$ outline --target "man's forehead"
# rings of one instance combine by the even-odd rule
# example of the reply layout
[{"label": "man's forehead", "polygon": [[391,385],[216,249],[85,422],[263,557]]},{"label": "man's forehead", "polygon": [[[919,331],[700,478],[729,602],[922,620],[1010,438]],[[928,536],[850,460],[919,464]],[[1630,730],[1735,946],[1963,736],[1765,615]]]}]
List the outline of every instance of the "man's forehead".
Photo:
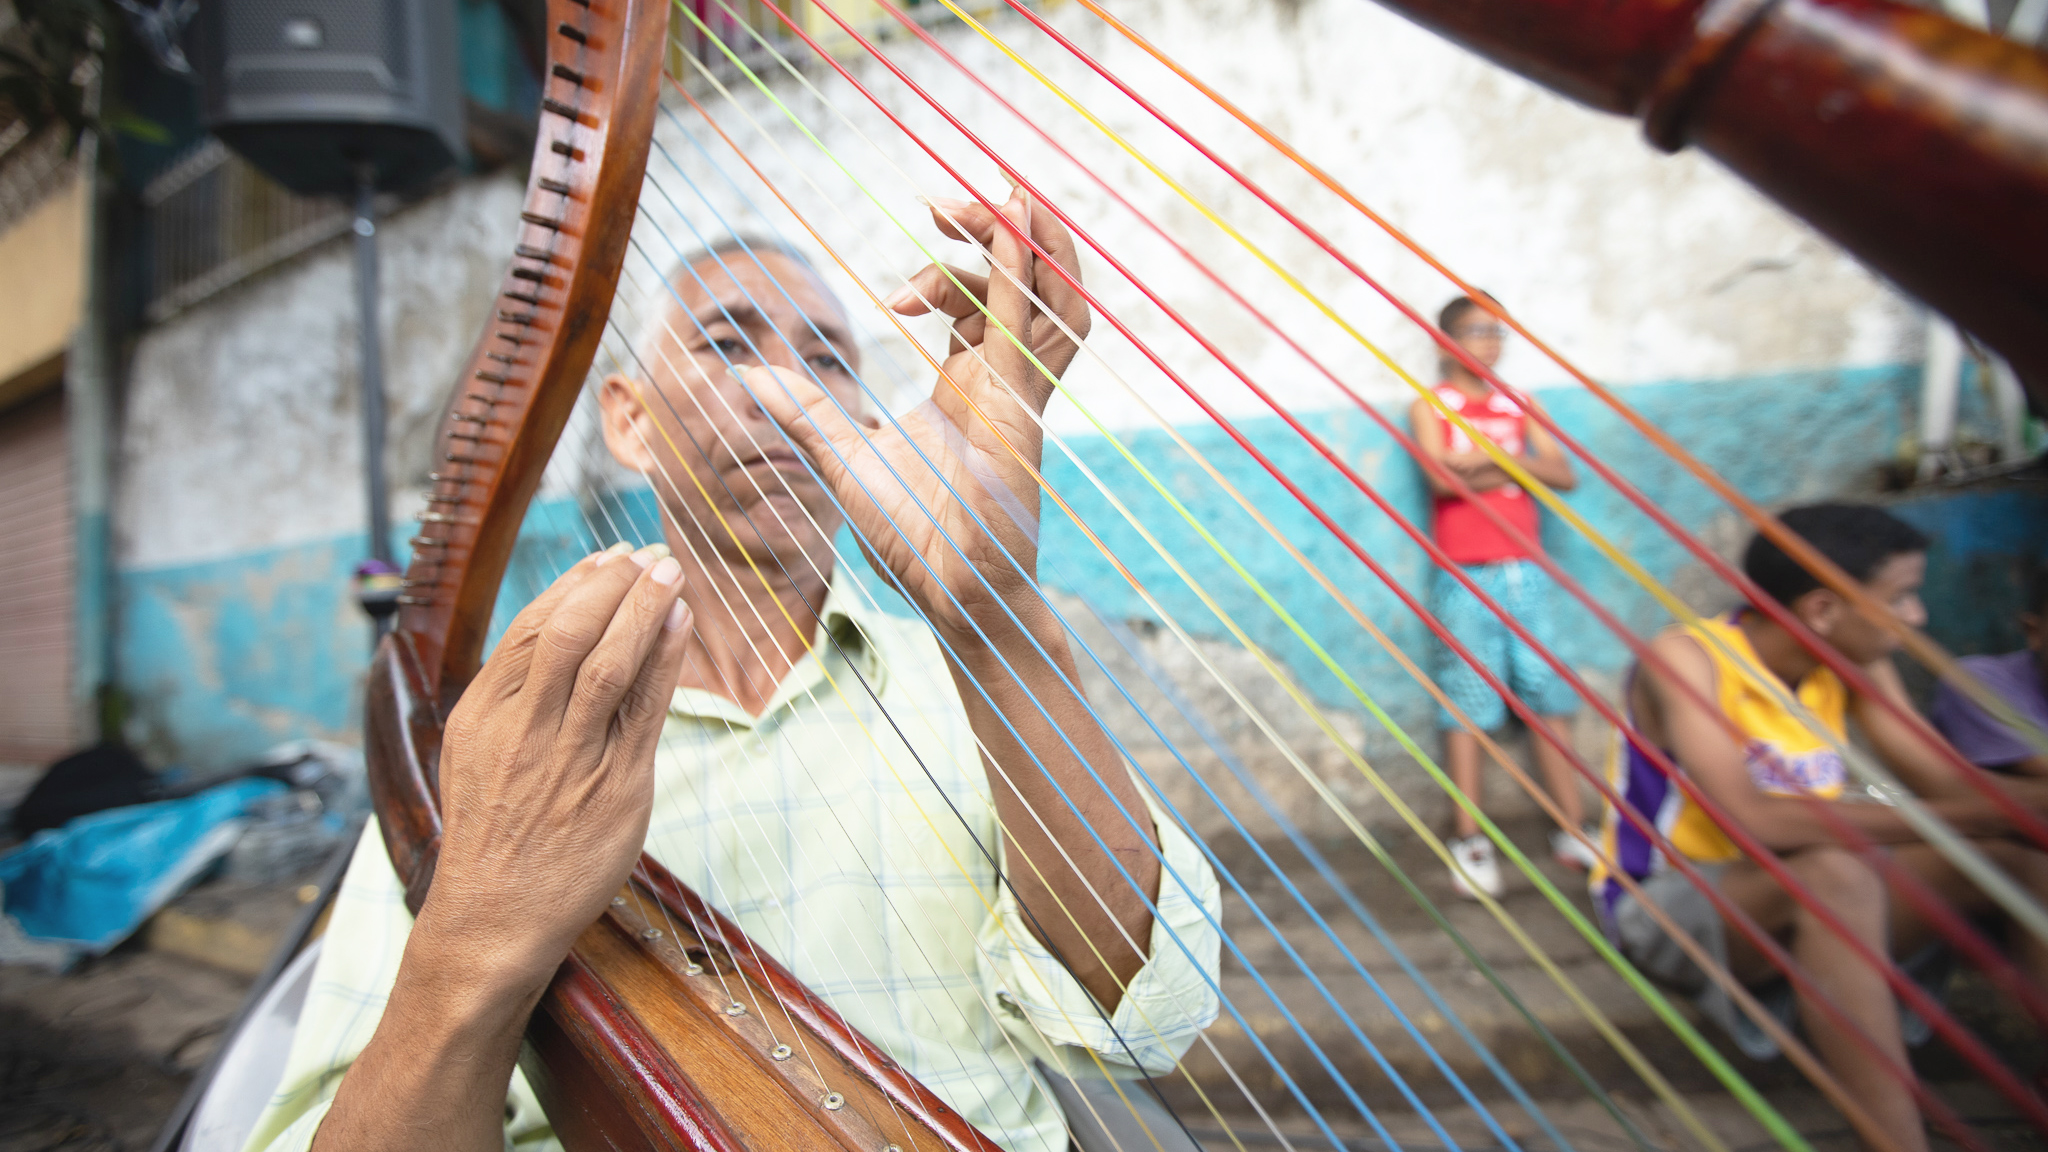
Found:
[{"label": "man's forehead", "polygon": [[1925,579],[1928,558],[1925,550],[1892,554],[1888,557],[1871,573],[1869,584],[1897,587],[1918,587]]},{"label": "man's forehead", "polygon": [[733,307],[751,304],[762,311],[775,312],[787,308],[792,300],[806,315],[844,317],[843,307],[808,265],[777,251],[731,252],[704,255],[686,268],[675,286],[683,306],[698,315],[715,304]]}]

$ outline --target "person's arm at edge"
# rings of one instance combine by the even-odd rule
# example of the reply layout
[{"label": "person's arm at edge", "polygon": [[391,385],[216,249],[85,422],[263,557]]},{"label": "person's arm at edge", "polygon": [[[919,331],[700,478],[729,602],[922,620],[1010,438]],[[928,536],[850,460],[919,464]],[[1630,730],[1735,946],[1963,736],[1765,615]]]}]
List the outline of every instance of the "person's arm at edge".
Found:
[{"label": "person's arm at edge", "polygon": [[[1877,755],[1910,790],[1923,798],[1982,799],[1982,791],[1944,755],[1954,750],[1945,742],[1935,746],[1880,703],[1858,693],[1851,707]],[[2036,756],[2030,773],[2028,760],[2015,765],[2016,776],[1987,775],[1986,779],[2035,809],[2048,809],[2048,781],[2041,778],[2048,769],[2048,758]],[[1883,696],[1917,715],[1894,663],[1883,658],[1863,668]]]},{"label": "person's arm at edge", "polygon": [[[1707,702],[1716,699],[1716,670],[1697,640],[1679,631],[1659,636],[1651,645],[1668,669],[1644,668],[1644,679],[1675,760],[1730,819],[1773,851],[1792,851],[1816,845],[1840,843],[1838,836],[1814,803],[1803,798],[1768,794],[1751,781],[1743,750],[1715,713],[1693,701],[1694,694]],[[1877,843],[1913,843],[1920,838],[1894,809],[1882,805],[1834,803],[1829,812]],[[1981,799],[1941,797],[1928,805],[1968,836],[2003,831],[2004,823]]]},{"label": "person's arm at edge", "polygon": [[349,1069],[312,1144],[315,1150],[404,1147],[483,1150],[503,1148],[504,1100],[526,1023],[553,971],[552,963],[539,973],[498,956],[490,940],[462,940],[459,929],[444,926],[424,907],[410,937],[399,976],[373,1038]]}]

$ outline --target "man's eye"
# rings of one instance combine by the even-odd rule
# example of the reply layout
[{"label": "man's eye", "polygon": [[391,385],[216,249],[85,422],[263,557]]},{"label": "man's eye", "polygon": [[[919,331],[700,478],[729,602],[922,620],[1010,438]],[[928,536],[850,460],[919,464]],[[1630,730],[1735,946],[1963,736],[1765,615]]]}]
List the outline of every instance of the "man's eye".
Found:
[{"label": "man's eye", "polygon": [[821,375],[832,372],[846,371],[837,355],[825,354],[808,358],[806,362],[815,372]]},{"label": "man's eye", "polygon": [[730,338],[721,338],[711,341],[711,347],[718,352],[728,358],[733,358],[744,354],[748,351],[745,345],[739,340]]}]

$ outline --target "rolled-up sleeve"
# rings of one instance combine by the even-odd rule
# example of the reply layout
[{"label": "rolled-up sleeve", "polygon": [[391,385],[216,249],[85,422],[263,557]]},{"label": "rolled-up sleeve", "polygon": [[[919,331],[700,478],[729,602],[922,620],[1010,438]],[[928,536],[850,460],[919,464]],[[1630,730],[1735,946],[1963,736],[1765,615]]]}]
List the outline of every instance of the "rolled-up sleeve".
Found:
[{"label": "rolled-up sleeve", "polygon": [[1168,1072],[1218,1013],[1220,893],[1214,871],[1179,825],[1164,817],[1146,796],[1161,850],[1162,864],[1146,962],[1127,985],[1115,1011],[1105,1020],[1094,999],[1032,933],[1010,887],[1002,885],[993,910],[979,931],[981,974],[995,1003],[1015,1022],[1026,1025],[1049,1045],[1089,1048],[1108,1061],[1154,1073]]}]

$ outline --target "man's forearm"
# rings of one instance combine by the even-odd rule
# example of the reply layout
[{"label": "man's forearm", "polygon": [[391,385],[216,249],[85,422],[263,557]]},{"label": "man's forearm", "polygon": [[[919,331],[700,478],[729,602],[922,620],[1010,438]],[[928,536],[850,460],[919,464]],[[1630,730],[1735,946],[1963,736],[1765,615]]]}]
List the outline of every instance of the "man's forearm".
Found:
[{"label": "man's forearm", "polygon": [[964,664],[954,662],[953,671],[974,730],[991,757],[991,785],[1011,856],[1007,876],[1040,936],[1105,1009],[1114,1010],[1125,985],[1145,963],[1152,920],[1146,901],[1156,899],[1160,879],[1156,835],[1142,800],[1113,745],[1068,683],[1080,684],[1064,635],[1041,603],[1016,611],[1030,626],[1029,637],[1006,618],[983,624],[993,648],[974,635],[951,639]]},{"label": "man's forearm", "polygon": [[463,941],[452,948],[425,911],[408,942],[405,959],[378,1026],[369,1044],[350,1066],[313,1143],[314,1152],[415,1149],[425,1152],[495,1152],[503,1147],[505,1098],[526,1022],[546,985],[545,974],[507,971],[490,955],[490,941]]},{"label": "man's forearm", "polygon": [[[1813,801],[1787,796],[1767,796],[1742,821],[1752,834],[1774,851],[1791,851],[1819,844],[1846,844],[1841,828],[1844,824],[1871,842],[1884,845],[1922,843],[1922,836],[1896,808],[1881,804],[1832,801]],[[1997,834],[2003,827],[1991,806],[1976,799],[1939,798],[1925,801],[1929,810],[1967,836]],[[1825,815],[1818,808],[1822,803],[1829,806]]]}]

